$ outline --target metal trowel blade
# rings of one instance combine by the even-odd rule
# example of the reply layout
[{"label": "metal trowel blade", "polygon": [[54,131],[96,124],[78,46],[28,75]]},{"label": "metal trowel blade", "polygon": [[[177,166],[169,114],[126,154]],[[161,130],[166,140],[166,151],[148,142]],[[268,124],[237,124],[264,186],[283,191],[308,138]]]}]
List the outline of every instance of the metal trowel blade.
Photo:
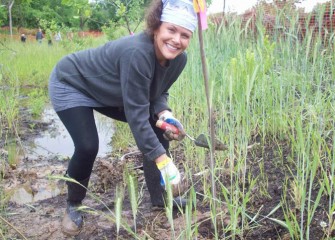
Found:
[{"label": "metal trowel blade", "polygon": [[[207,141],[211,139],[210,138],[204,134],[200,134],[195,140],[194,142],[196,146],[207,148],[209,148],[210,144],[211,143]],[[220,140],[216,139],[215,140],[215,150],[221,151],[226,150],[228,149],[226,145],[221,142]]]}]

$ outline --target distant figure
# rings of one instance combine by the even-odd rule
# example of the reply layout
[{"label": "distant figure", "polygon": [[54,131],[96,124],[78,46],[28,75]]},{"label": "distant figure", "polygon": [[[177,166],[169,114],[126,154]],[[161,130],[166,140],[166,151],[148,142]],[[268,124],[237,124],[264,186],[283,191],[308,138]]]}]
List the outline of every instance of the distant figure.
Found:
[{"label": "distant figure", "polygon": [[56,42],[58,42],[62,40],[61,33],[58,31],[55,35],[54,37]]},{"label": "distant figure", "polygon": [[69,41],[72,41],[73,39],[73,32],[67,32],[67,37]]},{"label": "distant figure", "polygon": [[21,42],[24,43],[26,42],[26,36],[23,32],[21,35]]},{"label": "distant figure", "polygon": [[36,40],[39,41],[37,42],[41,44],[42,42],[43,36],[44,38],[42,31],[40,27],[36,35]]}]

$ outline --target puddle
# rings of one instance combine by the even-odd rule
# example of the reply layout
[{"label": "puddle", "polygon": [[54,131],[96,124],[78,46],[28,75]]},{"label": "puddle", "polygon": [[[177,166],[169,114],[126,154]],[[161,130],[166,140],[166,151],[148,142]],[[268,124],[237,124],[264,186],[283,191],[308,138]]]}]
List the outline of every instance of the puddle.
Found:
[{"label": "puddle", "polygon": [[46,183],[42,185],[41,182],[38,189],[35,193],[34,191],[30,186],[22,185],[16,187],[11,196],[11,197],[10,201],[19,204],[27,204],[54,197],[60,194],[65,191],[60,188],[53,183]]},{"label": "puddle", "polygon": [[[55,155],[65,157],[71,157],[73,153],[74,149],[73,143],[71,138],[64,126],[54,111],[51,106],[47,106],[44,111],[42,115],[42,122],[51,122],[53,123],[49,126],[49,130],[44,132],[38,137],[34,141],[26,150],[29,157],[34,159],[40,156],[49,157]],[[102,157],[112,151],[112,147],[110,144],[111,138],[114,133],[113,120],[99,113],[95,113],[95,118],[98,131],[99,139],[99,149],[98,156]]]},{"label": "puddle", "polygon": [[[66,192],[65,183],[63,180],[57,179],[57,176],[62,176],[66,170],[66,166],[64,164],[56,163],[56,161],[52,161],[48,164],[44,164],[48,161],[32,161],[29,165],[29,169],[25,169],[21,166],[18,174],[12,175],[9,181],[4,184],[4,189],[8,196],[10,196],[10,201],[19,204],[28,204],[54,197],[60,194],[64,194]],[[50,178],[51,175],[55,178]],[[39,163],[43,162],[43,164]]]},{"label": "puddle", "polygon": [[[19,204],[28,204],[57,196],[65,191],[65,184],[59,184],[59,180],[49,179],[49,176],[63,176],[66,170],[67,160],[72,156],[74,149],[72,139],[51,106],[47,105],[42,115],[41,121],[47,123],[53,123],[48,126],[46,131],[41,132],[39,137],[36,138],[31,142],[24,146],[24,156],[20,161],[16,161],[18,164],[14,167],[19,176],[13,175],[5,186],[5,190],[10,197],[10,201]],[[110,144],[114,132],[113,120],[99,113],[95,113],[95,119],[99,137],[99,148],[98,157],[104,157],[113,150]]]}]

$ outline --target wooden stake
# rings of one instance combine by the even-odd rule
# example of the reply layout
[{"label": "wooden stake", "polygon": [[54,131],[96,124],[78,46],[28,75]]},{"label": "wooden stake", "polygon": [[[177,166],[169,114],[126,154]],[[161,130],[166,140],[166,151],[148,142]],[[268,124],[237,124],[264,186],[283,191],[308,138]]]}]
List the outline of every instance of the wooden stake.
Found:
[{"label": "wooden stake", "polygon": [[202,67],[204,79],[206,98],[209,117],[210,139],[211,144],[210,149],[210,165],[212,194],[215,203],[216,199],[215,173],[214,175],[215,164],[214,154],[215,152],[215,131],[214,126],[213,113],[212,104],[210,100],[209,78],[209,77],[206,60],[206,54],[205,56],[203,37],[202,30],[202,26],[200,18],[200,13],[197,13],[198,19],[198,34],[199,38],[200,48]]}]

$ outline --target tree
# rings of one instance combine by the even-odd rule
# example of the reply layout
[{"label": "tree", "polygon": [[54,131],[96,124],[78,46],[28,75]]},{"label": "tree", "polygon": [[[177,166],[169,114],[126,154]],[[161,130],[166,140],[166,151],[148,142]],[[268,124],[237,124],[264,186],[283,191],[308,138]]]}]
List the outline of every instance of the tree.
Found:
[{"label": "tree", "polygon": [[[12,11],[14,6],[31,2],[31,0],[1,0],[1,3],[7,7],[8,11],[8,19],[9,25],[10,33],[11,37],[13,33],[13,22]],[[15,5],[14,4],[15,2]]]},{"label": "tree", "polygon": [[[113,5],[116,9],[116,15],[118,18],[117,23],[125,27],[126,27],[127,31],[131,34],[136,31],[140,23],[142,22],[144,14],[144,7],[147,3],[146,1],[142,0],[109,0],[107,2]],[[133,23],[134,24],[136,25],[132,28]]]},{"label": "tree", "polygon": [[87,27],[92,30],[97,30],[101,31],[104,26],[109,25],[110,20],[116,19],[115,13],[116,11],[114,7],[112,6],[107,6],[104,2],[100,1],[96,1],[93,5],[91,2],[92,13],[91,16],[88,20],[87,23]]},{"label": "tree", "polygon": [[226,0],[223,0],[223,16],[225,14],[226,2]]},{"label": "tree", "polygon": [[77,15],[73,17],[76,19],[79,19],[79,25],[81,30],[83,30],[86,22],[90,17],[92,12],[91,9],[90,3],[86,0],[62,0],[62,4],[68,6],[72,7],[77,10]]},{"label": "tree", "polygon": [[[65,26],[70,26],[78,24],[78,21],[73,18],[74,15],[76,15],[76,9],[61,4],[61,0],[21,0],[4,0],[0,0],[3,7],[7,12],[5,16],[3,15],[3,11],[0,11],[0,22],[4,25],[10,25],[18,27],[33,28],[38,28],[42,19],[49,21],[55,21],[58,26],[67,25]],[[9,7],[11,2],[13,2],[11,9],[11,17],[9,17]]]},{"label": "tree", "polygon": [[4,25],[3,24],[5,21],[4,22],[5,18],[6,20],[7,10],[5,5],[0,5],[0,25]]},{"label": "tree", "polygon": [[14,0],[13,0],[9,2],[8,5],[8,11],[9,21],[10,33],[11,37],[13,35],[12,26],[12,9],[14,2]]}]

